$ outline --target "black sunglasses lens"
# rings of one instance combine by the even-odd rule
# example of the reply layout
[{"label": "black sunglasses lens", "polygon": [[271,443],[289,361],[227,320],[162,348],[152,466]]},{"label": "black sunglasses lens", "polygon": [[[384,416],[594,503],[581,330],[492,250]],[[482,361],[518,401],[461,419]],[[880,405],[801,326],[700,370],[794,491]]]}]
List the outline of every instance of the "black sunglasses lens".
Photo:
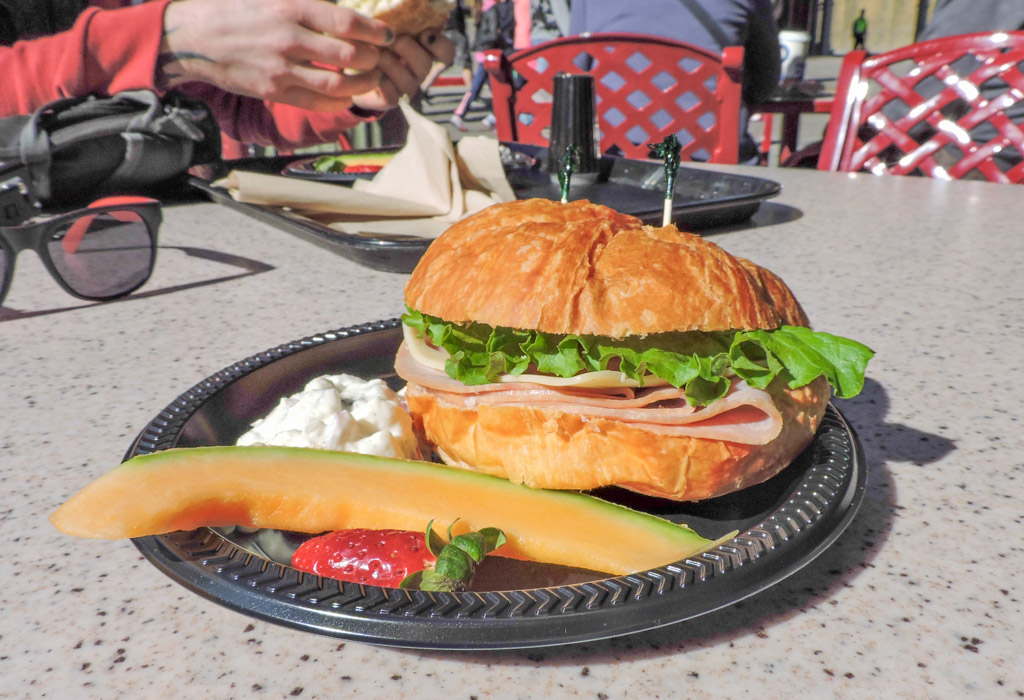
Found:
[{"label": "black sunglasses lens", "polygon": [[99,299],[114,297],[128,293],[143,284],[151,273],[155,252],[154,244],[146,223],[138,213],[130,210],[119,210],[95,214],[90,214],[66,223],[54,232],[47,244],[49,255],[60,276],[70,288],[82,296]]}]

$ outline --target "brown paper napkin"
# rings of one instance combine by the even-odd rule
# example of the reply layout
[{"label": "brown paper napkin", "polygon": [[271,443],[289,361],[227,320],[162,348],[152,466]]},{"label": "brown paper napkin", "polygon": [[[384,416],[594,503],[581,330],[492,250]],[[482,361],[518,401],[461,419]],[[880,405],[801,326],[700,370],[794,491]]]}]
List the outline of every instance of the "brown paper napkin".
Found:
[{"label": "brown paper napkin", "polygon": [[478,136],[463,137],[455,146],[444,128],[421,115],[404,101],[400,106],[409,124],[407,143],[371,180],[357,180],[352,188],[283,176],[235,171],[213,184],[228,189],[234,200],[266,206],[281,207],[346,233],[373,236],[377,234],[436,237],[455,221],[495,203],[514,200],[515,195],[506,178],[496,139]]}]

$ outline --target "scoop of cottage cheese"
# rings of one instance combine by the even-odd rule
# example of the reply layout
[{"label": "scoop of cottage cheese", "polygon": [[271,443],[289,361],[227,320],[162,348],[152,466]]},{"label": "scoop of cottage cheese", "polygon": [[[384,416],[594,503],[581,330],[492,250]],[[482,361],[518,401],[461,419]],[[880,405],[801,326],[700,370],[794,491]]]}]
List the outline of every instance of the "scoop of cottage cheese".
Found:
[{"label": "scoop of cottage cheese", "polygon": [[321,376],[310,381],[301,392],[283,398],[269,414],[253,423],[251,429],[238,439],[237,445],[266,445],[325,449],[401,458],[419,458],[419,450],[411,419],[395,392],[381,379],[364,380],[351,375],[339,374]]}]

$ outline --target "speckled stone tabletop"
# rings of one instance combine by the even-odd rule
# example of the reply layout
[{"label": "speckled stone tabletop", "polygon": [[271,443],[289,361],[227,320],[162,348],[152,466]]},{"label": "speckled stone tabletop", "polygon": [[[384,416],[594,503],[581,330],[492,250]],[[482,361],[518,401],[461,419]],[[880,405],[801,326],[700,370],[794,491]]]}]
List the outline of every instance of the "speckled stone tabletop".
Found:
[{"label": "speckled stone tabletop", "polygon": [[124,301],[92,305],[63,294],[33,255],[23,255],[0,317],[0,698],[480,698],[806,697],[867,698],[1021,697],[1024,693],[1024,586],[1024,437],[1020,420],[1024,390],[1024,190],[1013,186],[795,171],[740,170],[780,181],[784,191],[758,211],[752,226],[714,234],[714,241],[781,274],[800,298],[817,328],[859,339],[877,351],[863,395],[836,403],[862,440],[870,481],[861,509],[844,534],[818,558],[780,583],[740,603],[655,631],[600,642],[516,652],[428,652],[378,647],[289,629],[224,608],[169,580],[128,543],[67,538],[50,527],[46,515],[86,483],[117,464],[137,433],[162,408],[196,382],[255,352],[319,332],[401,314],[404,275],[373,271],[222,206],[200,203],[166,207],[156,274],[142,290]]}]

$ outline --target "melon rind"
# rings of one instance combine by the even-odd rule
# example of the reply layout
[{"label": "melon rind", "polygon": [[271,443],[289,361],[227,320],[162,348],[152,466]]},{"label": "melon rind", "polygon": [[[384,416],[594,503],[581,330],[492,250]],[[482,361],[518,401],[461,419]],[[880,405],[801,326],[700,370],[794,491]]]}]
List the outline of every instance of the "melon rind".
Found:
[{"label": "melon rind", "polygon": [[255,446],[176,448],[131,458],[83,488],[49,517],[59,531],[79,537],[107,539],[133,538],[181,530],[234,525],[315,533],[351,528],[423,530],[432,519],[439,529],[458,519],[454,534],[494,526],[506,532],[512,554],[538,561],[578,567],[619,575],[655,568],[704,551],[716,544],[683,525],[577,492],[534,489],[492,476],[431,463],[315,449]]}]

